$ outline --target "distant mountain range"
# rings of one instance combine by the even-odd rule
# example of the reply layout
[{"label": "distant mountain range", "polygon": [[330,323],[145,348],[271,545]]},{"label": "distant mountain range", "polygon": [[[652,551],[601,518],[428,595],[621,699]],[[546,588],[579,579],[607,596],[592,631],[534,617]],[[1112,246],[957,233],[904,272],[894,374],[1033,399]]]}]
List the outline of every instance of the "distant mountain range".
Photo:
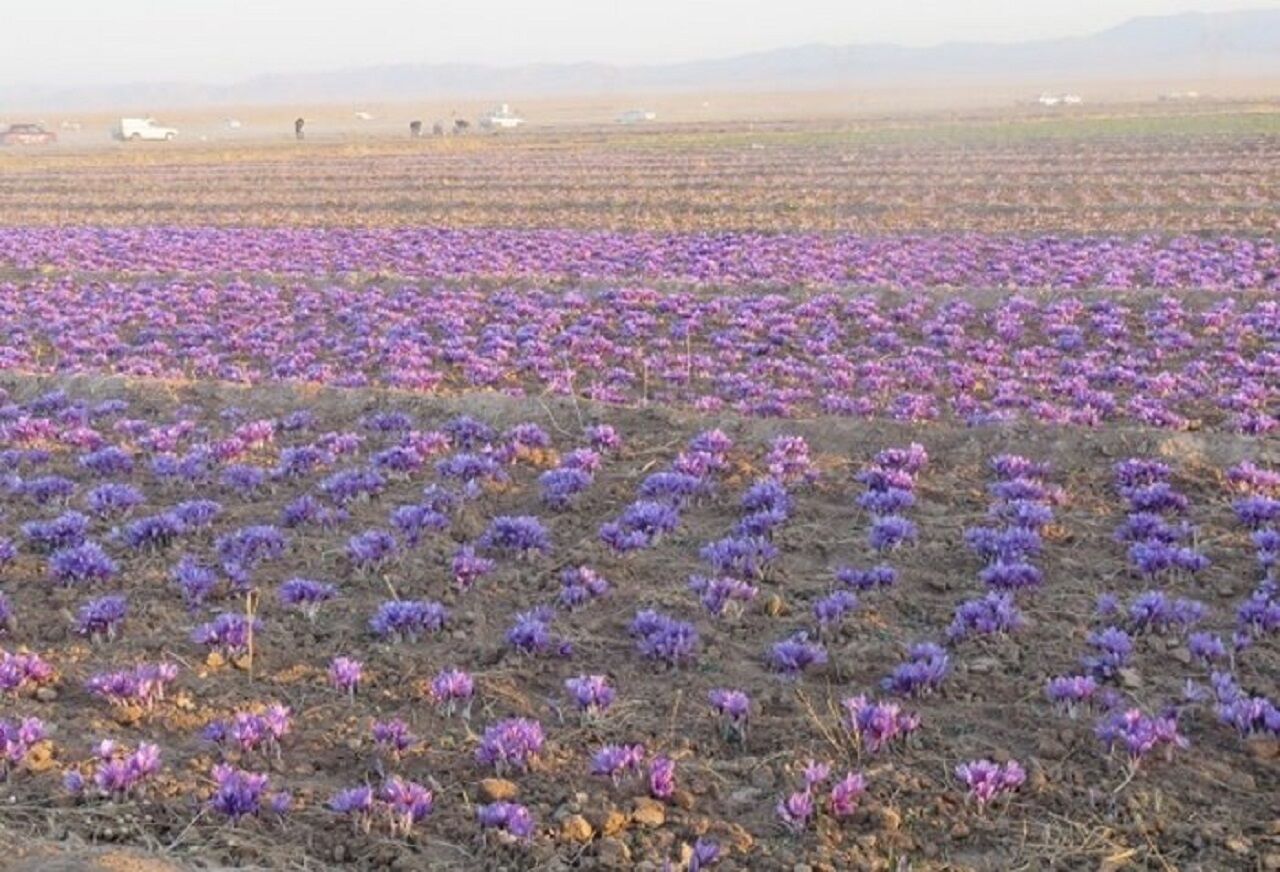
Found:
[{"label": "distant mountain range", "polygon": [[1141,17],[1093,35],[1008,44],[959,42],[919,48],[886,44],[810,45],[713,60],[663,65],[621,66],[599,63],[535,64],[507,67],[459,64],[398,64],[315,73],[263,75],[225,86],[157,82],[71,88],[0,85],[0,107],[30,109],[115,109],[364,101],[388,102],[413,99],[538,97],[634,93],[817,90],[913,84],[1004,81],[1024,84],[1028,89],[1059,88],[1099,80],[1205,80],[1280,76],[1280,9]]}]

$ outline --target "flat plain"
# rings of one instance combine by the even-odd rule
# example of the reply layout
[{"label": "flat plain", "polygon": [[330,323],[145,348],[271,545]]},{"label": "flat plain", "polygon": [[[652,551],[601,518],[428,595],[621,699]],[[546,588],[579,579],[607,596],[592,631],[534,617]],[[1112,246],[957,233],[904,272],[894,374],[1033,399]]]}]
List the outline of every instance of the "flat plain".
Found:
[{"label": "flat plain", "polygon": [[416,140],[385,134],[61,147],[0,152],[0,752],[0,839],[14,868],[901,869],[1280,869],[1280,447],[1280,106],[1266,101],[1203,101],[1047,112],[1016,110],[556,128]]}]

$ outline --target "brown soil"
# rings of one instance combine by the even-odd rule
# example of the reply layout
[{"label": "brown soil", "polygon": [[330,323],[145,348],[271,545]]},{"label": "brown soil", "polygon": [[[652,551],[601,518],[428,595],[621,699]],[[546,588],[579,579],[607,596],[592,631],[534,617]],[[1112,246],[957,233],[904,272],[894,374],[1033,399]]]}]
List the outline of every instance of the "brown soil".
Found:
[{"label": "brown soil", "polygon": [[[295,531],[288,556],[258,571],[264,623],[251,671],[208,667],[187,634],[193,622],[165,576],[181,549],[158,557],[123,557],[120,589],[133,608],[121,640],[97,648],[70,634],[70,615],[87,594],[52,588],[38,559],[24,553],[0,578],[19,620],[2,645],[35,649],[62,674],[55,700],[5,702],[5,715],[35,714],[55,728],[52,767],[15,773],[0,795],[0,844],[15,869],[326,868],[659,868],[699,835],[710,834],[727,849],[722,869],[1116,869],[1275,869],[1280,861],[1280,768],[1274,743],[1245,742],[1203,709],[1183,718],[1192,746],[1170,762],[1150,761],[1130,783],[1092,735],[1092,720],[1058,716],[1042,696],[1045,678],[1076,669],[1097,593],[1142,591],[1112,534],[1123,513],[1109,487],[1111,463],[1127,456],[1161,456],[1173,464],[1212,567],[1199,580],[1171,582],[1166,589],[1210,604],[1209,628],[1230,635],[1235,607],[1259,579],[1245,532],[1233,520],[1223,471],[1241,459],[1280,465],[1276,441],[1113,428],[1091,432],[1028,426],[981,430],[828,420],[754,421],[479,395],[445,399],[397,393],[226,387],[81,379],[57,382],[7,376],[3,384],[19,399],[60,383],[74,396],[128,396],[131,417],[165,419],[180,404],[193,402],[216,429],[219,410],[234,404],[256,419],[306,406],[318,412],[320,431],[354,429],[360,415],[376,409],[403,409],[428,428],[463,410],[501,427],[529,419],[548,428],[561,452],[579,445],[580,419],[615,424],[627,441],[573,513],[553,514],[538,505],[535,467],[516,466],[512,484],[465,510],[448,535],[435,537],[378,577],[352,575],[342,551],[347,535],[385,523],[390,508],[414,500],[433,472],[396,484],[335,532]],[[956,670],[941,694],[909,703],[925,720],[915,747],[861,758],[837,718],[840,699],[876,689],[910,642],[940,638],[958,601],[984,592],[961,532],[986,513],[987,458],[1003,450],[1049,461],[1068,494],[1042,561],[1046,586],[1020,598],[1031,624],[1007,641],[961,643],[954,653]],[[829,645],[831,663],[793,687],[768,673],[762,656],[769,643],[811,623],[810,603],[834,587],[834,566],[871,560],[853,474],[880,449],[915,441],[927,447],[931,462],[919,479],[919,545],[890,557],[902,577],[896,589],[863,595],[861,608]],[[804,435],[824,468],[820,484],[798,495],[792,519],[776,537],[782,553],[763,585],[760,599],[734,627],[712,623],[684,586],[702,544],[731,532],[741,491],[759,471],[768,439],[781,432]],[[297,809],[284,824],[253,821],[231,828],[200,809],[215,752],[197,736],[208,720],[272,700],[291,705],[296,721],[279,764],[250,754],[241,762],[297,793]],[[654,549],[620,560],[599,544],[595,529],[632,499],[640,478],[671,460],[690,436],[714,425],[736,438],[732,472],[714,496],[686,512],[679,532]],[[477,840],[473,809],[484,772],[471,759],[476,736],[488,722],[511,715],[537,716],[548,729],[548,745],[533,773],[513,779],[540,823],[540,835],[527,851],[487,848]],[[435,787],[437,811],[409,840],[356,833],[323,806],[333,791],[373,779],[370,721],[402,716],[427,743],[400,763],[399,772]],[[150,794],[128,803],[70,803],[60,787],[60,772],[104,737],[160,743],[166,768]],[[611,597],[555,622],[576,647],[573,659],[526,659],[505,648],[502,637],[514,614],[554,595],[559,568],[589,563],[614,583]],[[503,567],[468,594],[457,594],[445,575],[454,540],[475,536],[492,515],[527,513],[548,521],[556,547],[547,559]],[[794,838],[778,830],[772,806],[799,781],[795,767],[812,756],[867,773],[870,795],[855,819]],[[604,742],[639,742],[678,759],[682,798],[653,829],[626,819],[641,788],[615,788],[588,774],[589,753]],[[82,687],[95,670],[163,657],[185,664],[172,700],[127,726]],[[647,605],[696,618],[704,644],[695,666],[671,673],[638,658],[625,631],[632,614]],[[454,619],[441,636],[397,648],[376,643],[365,629],[368,617],[391,593],[444,600]],[[1011,802],[981,813],[967,804],[951,772],[957,763],[976,757],[1017,758],[1029,769],[1028,784]],[[1141,641],[1129,699],[1156,711],[1201,673],[1157,636]],[[450,663],[475,672],[479,698],[470,723],[442,718],[424,697],[422,683]],[[725,747],[704,702],[708,688],[746,688],[759,706],[746,749]],[[603,723],[585,728],[564,708],[563,679],[581,672],[607,672],[620,695]],[[315,478],[249,502],[212,492],[228,509],[215,530],[187,544],[206,555],[216,534],[246,523],[275,521],[284,502],[315,485]],[[314,626],[279,609],[273,589],[293,575],[332,580],[343,590]],[[1240,680],[1275,699],[1280,689],[1280,651],[1274,636],[1255,645],[1236,665]],[[323,668],[335,653],[359,657],[372,677],[353,703],[326,688]],[[595,830],[585,845],[558,838],[559,821],[580,812]],[[154,510],[190,495],[136,474]],[[2,532],[16,538],[20,522],[50,513],[11,501]],[[49,470],[85,480],[65,453]]]}]

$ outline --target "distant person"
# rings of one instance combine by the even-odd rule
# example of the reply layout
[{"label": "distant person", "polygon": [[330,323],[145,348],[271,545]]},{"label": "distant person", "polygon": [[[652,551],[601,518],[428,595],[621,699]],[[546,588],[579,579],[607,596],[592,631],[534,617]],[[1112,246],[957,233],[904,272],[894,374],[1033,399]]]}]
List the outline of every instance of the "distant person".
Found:
[{"label": "distant person", "polygon": [[302,141],[304,138],[304,131],[305,121],[302,117],[298,117],[294,122],[295,136],[298,141]]},{"label": "distant person", "polygon": [[411,138],[421,138],[422,132],[423,122],[419,120],[414,120],[409,124]]}]

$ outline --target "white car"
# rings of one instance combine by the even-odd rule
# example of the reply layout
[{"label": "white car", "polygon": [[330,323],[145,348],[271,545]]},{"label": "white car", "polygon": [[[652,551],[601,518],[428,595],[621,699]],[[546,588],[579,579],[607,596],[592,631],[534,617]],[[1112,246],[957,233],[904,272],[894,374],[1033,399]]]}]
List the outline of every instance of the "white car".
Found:
[{"label": "white car", "polygon": [[161,141],[171,141],[179,134],[177,129],[158,125],[153,118],[147,118],[122,118],[117,128],[113,131],[115,138],[125,141],[138,141],[142,140]]}]

